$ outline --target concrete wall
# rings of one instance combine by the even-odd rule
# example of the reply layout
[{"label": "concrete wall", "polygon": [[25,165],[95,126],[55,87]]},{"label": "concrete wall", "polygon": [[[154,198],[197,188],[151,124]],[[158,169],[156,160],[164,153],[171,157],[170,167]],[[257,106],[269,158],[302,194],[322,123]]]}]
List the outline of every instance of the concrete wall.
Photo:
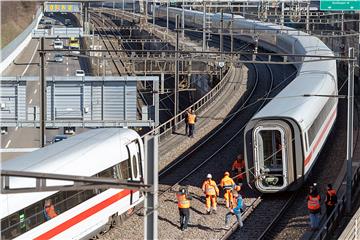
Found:
[{"label": "concrete wall", "polygon": [[39,8],[38,10],[35,17],[35,18],[31,24],[19,35],[17,37],[1,50],[1,54],[0,73],[2,73],[15,59],[23,50],[29,43],[32,37],[31,33],[33,29],[37,28],[38,25],[41,18],[42,18],[43,14]]}]

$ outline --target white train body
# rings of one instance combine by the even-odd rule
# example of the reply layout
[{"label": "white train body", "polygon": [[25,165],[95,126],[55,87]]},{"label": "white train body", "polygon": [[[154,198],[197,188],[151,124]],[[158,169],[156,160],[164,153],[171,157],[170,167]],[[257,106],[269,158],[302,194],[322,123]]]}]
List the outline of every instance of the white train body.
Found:
[{"label": "white train body", "polygon": [[[1,239],[82,239],[91,237],[102,231],[111,218],[125,213],[143,199],[138,191],[123,189],[114,189],[96,190],[45,192],[10,194],[1,194]],[[144,155],[142,140],[136,132],[129,129],[107,129],[95,129],[70,138],[38,150],[29,154],[4,162],[1,167],[4,170],[14,170],[85,176],[111,177],[124,179],[141,180]],[[51,199],[60,214],[54,218],[44,221],[44,203],[45,199]],[[35,186],[35,180],[27,178],[10,178],[10,188]],[[48,181],[47,185],[57,185],[66,184],[66,182],[52,180],[52,184]]]},{"label": "white train body", "polygon": [[[337,105],[338,101],[336,97],[304,97],[303,94],[332,95],[338,95],[336,60],[305,62],[295,65],[298,71],[297,77],[249,121],[244,133],[244,153],[246,161],[248,183],[253,183],[260,192],[270,193],[287,190],[298,187],[309,173],[317,158],[334,124],[337,114]],[[240,29],[242,35],[235,38],[254,43],[253,34],[257,33],[260,46],[271,51],[288,53],[289,54],[334,56],[332,52],[320,39],[289,27],[284,27],[274,24],[245,19],[240,16],[234,16],[233,28]],[[185,10],[185,27],[192,27],[201,28],[203,24],[203,12]],[[220,26],[220,14],[207,14],[207,20],[211,17],[211,26],[218,30]],[[182,16],[182,9],[169,8],[170,21],[174,21],[175,14]],[[166,19],[166,8],[158,7],[155,12],[158,18]],[[230,14],[224,14],[224,32],[231,24],[231,18]],[[299,61],[301,57],[289,57],[290,59]],[[306,57],[302,60],[311,60],[311,57]]]}]

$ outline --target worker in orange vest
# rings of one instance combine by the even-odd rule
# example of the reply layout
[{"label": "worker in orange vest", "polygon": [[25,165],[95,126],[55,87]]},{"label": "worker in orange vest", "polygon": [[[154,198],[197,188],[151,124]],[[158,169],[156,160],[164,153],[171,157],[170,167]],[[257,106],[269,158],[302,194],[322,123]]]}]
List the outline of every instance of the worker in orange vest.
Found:
[{"label": "worker in orange vest", "polygon": [[315,187],[311,186],[310,187],[309,195],[307,197],[307,206],[309,211],[310,223],[311,230],[317,230],[319,227],[320,219],[321,207],[320,202],[321,198],[317,191],[316,191]]},{"label": "worker in orange vest", "polygon": [[330,216],[334,209],[337,203],[337,197],[336,190],[332,188],[332,184],[328,184],[327,189],[325,204],[326,206],[326,211],[327,217],[331,217]]},{"label": "worker in orange vest", "polygon": [[224,196],[226,203],[226,207],[229,208],[231,207],[232,202],[233,198],[232,191],[234,189],[235,185],[235,183],[231,177],[229,172],[225,172],[223,177],[220,183],[220,186],[223,188],[224,192]]},{"label": "worker in orange vest", "polygon": [[58,215],[57,211],[56,211],[51,199],[47,199],[46,201],[45,199],[44,210],[45,220],[49,220],[57,216]]},{"label": "worker in orange vest", "polygon": [[207,179],[203,182],[202,189],[204,193],[206,196],[206,210],[207,214],[211,214],[211,205],[213,210],[215,213],[217,209],[217,196],[219,196],[219,190],[215,181],[213,179],[212,181],[212,176],[211,174],[207,174]]},{"label": "worker in orange vest", "polygon": [[244,177],[245,173],[245,162],[242,154],[239,154],[235,160],[234,161],[232,165],[232,170],[233,174],[237,176],[237,182],[238,184],[243,182]]},{"label": "worker in orange vest", "polygon": [[188,136],[192,138],[195,136],[193,136],[194,134],[195,122],[197,121],[196,116],[194,112],[194,110],[190,110],[189,114],[188,115],[188,120],[189,130],[189,134]]},{"label": "worker in orange vest", "polygon": [[185,187],[180,187],[179,191],[176,195],[178,203],[178,206],[180,218],[180,228],[183,232],[186,228],[187,229],[190,216],[190,201],[192,198],[188,193]]}]

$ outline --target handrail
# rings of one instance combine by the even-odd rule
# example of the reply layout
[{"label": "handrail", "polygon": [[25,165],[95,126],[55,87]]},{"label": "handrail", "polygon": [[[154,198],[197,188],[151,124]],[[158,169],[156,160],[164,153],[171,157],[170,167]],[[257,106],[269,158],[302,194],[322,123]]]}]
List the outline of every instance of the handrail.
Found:
[{"label": "handrail", "polygon": [[[219,94],[223,91],[224,87],[228,81],[230,75],[234,74],[235,67],[231,66],[223,78],[214,88],[193,104],[188,107],[198,113],[203,111],[205,107],[209,105],[209,103],[213,102]],[[159,136],[159,143],[164,138],[172,133],[173,129],[178,127],[180,125],[184,124],[184,116],[186,109],[181,112],[174,117],[148,132],[141,137],[152,135],[158,132]]]}]

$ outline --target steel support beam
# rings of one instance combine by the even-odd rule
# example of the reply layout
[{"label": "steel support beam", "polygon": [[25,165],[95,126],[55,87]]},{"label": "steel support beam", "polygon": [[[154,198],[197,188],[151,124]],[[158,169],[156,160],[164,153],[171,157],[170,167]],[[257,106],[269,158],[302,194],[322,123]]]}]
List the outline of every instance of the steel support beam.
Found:
[{"label": "steel support beam", "polygon": [[145,184],[153,186],[153,191],[147,193],[145,198],[144,205],[144,218],[145,216],[144,225],[144,239],[151,239],[158,240],[158,135],[150,136],[147,135],[144,137],[145,151],[146,156],[145,161]]},{"label": "steel support beam", "polygon": [[[3,184],[1,186],[1,193],[23,193],[32,192],[55,191],[59,191],[79,190],[101,188],[114,188],[137,189],[141,189],[141,191],[152,191],[151,185],[141,183],[138,181],[131,181],[119,179],[109,178],[104,178],[70,175],[49,173],[35,172],[20,171],[8,170],[1,170],[0,174],[2,179]],[[11,182],[11,177],[21,177],[34,180],[34,184],[33,187],[28,187],[21,188],[21,186],[17,186],[12,189]],[[47,184],[48,180],[56,180],[61,181],[59,184],[54,186],[52,183],[49,187]]]}]

